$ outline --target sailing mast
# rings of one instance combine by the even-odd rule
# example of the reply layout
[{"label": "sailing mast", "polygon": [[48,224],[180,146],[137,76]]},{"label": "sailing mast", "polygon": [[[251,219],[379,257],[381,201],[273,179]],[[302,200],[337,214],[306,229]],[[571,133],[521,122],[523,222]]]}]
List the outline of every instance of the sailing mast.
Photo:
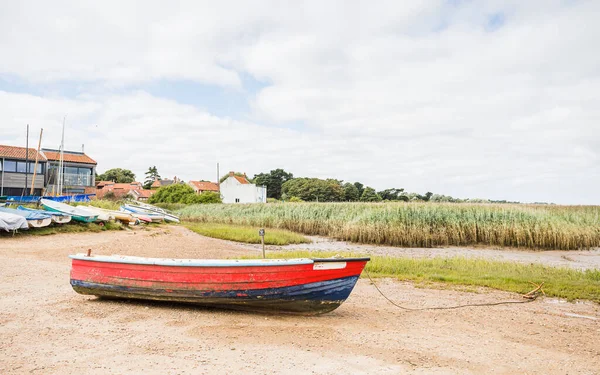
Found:
[{"label": "sailing mast", "polygon": [[43,127],[40,132],[39,142],[38,145],[35,162],[32,180],[30,192],[30,195],[33,196],[34,194],[35,181],[36,179],[37,170],[39,155],[41,146],[41,142],[43,133]]},{"label": "sailing mast", "polygon": [[64,171],[63,172],[64,166],[64,132],[65,130],[66,114],[63,119],[62,134],[60,150],[59,164],[58,185],[58,196],[62,196],[63,187]]}]

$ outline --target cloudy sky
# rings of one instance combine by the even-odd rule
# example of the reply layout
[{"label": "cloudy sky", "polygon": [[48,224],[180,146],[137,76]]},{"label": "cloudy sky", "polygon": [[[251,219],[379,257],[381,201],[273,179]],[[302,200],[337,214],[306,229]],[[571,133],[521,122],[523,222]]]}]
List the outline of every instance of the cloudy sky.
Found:
[{"label": "cloudy sky", "polygon": [[445,1],[275,1],[163,2],[140,1],[2,2],[0,14],[0,144],[25,145],[25,124],[31,124],[31,144],[36,144],[40,127],[44,128],[43,147],[59,148],[62,117],[67,114],[65,149],[82,149],[98,161],[98,171],[120,166],[133,170],[141,181],[148,167],[155,164],[163,177],[215,180],[217,160],[223,173],[232,170],[254,174],[281,167],[297,176],[331,177],[348,181],[360,181],[375,188],[404,187],[407,191],[439,193],[462,197],[591,204],[600,204],[600,1]]}]

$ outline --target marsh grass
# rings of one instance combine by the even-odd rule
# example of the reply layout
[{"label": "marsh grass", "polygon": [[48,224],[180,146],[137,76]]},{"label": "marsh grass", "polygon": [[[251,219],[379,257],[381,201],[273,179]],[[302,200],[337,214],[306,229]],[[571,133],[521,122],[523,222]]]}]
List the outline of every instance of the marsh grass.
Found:
[{"label": "marsh grass", "polygon": [[[583,299],[600,302],[600,270],[590,270],[582,271],[573,269],[549,267],[536,264],[524,264],[457,257],[449,258],[410,258],[375,256],[367,264],[366,269],[372,277],[390,277],[423,285],[432,284],[441,284],[456,286],[484,287],[523,294],[535,289],[533,283],[537,284],[544,283],[543,288],[547,296],[561,298],[569,300]],[[282,251],[278,252],[268,251],[267,258],[325,258],[337,255],[352,257],[361,256],[355,253],[344,253],[297,251]]]},{"label": "marsh grass", "polygon": [[[227,224],[209,223],[184,223],[185,227],[199,234],[209,237],[239,242],[256,244],[261,243],[261,239],[258,233],[259,227],[244,226]],[[282,245],[306,243],[311,242],[307,238],[297,233],[280,229],[267,229],[265,235],[265,244],[270,245]]]},{"label": "marsh grass", "polygon": [[586,249],[600,246],[600,206],[564,206],[542,205],[492,204],[411,203],[317,203],[192,205],[181,208],[176,212],[186,221],[223,223],[285,229],[309,235],[321,235],[352,242],[410,247],[460,246],[483,245],[535,249]]}]

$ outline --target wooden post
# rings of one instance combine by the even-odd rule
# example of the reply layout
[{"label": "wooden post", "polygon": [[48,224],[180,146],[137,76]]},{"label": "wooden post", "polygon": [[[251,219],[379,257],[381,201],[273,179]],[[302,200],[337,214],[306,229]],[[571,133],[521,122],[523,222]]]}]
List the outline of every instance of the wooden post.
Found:
[{"label": "wooden post", "polygon": [[30,195],[34,196],[33,195],[34,191],[34,187],[37,171],[37,169],[39,154],[41,146],[41,142],[43,133],[43,127],[40,132],[40,134],[38,146],[37,151],[34,168],[34,171],[32,179],[32,183],[30,191]]},{"label": "wooden post", "polygon": [[261,228],[259,231],[259,236],[261,237],[262,251],[263,259],[267,258],[266,257],[265,248],[264,235],[265,237],[265,230]]}]

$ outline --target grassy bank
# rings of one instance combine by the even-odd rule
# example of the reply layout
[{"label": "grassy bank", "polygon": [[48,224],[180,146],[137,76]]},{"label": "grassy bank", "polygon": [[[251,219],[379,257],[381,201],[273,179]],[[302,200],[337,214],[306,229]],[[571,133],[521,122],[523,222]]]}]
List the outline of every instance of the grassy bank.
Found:
[{"label": "grassy bank", "polygon": [[[261,239],[258,235],[258,227],[211,223],[186,223],[184,226],[197,233],[205,236],[238,242],[251,243],[257,244],[261,243]],[[267,229],[265,235],[265,243],[269,245],[283,245],[305,243],[311,242],[308,239],[301,235],[290,231],[278,229]]]},{"label": "grassy bank", "polygon": [[[372,257],[366,268],[372,277],[391,277],[401,280],[422,283],[444,283],[454,285],[485,287],[524,294],[534,289],[533,283],[539,284],[544,283],[544,290],[547,296],[562,298],[569,300],[584,299],[600,303],[600,270],[591,270],[581,271],[572,269],[548,267],[535,264],[527,265],[509,262],[490,261],[479,259],[470,259],[458,257],[452,258],[433,258],[423,259],[388,257],[377,257]],[[298,251],[293,252],[268,252],[267,257],[272,258],[305,258],[330,257],[338,253]],[[356,254],[344,254],[348,256],[359,256]]]},{"label": "grassy bank", "polygon": [[236,205],[216,204],[187,206],[176,211],[187,221],[226,223],[285,229],[309,235],[322,235],[352,242],[411,247],[458,246],[480,245],[540,249],[582,249],[600,246],[600,206],[560,206],[538,205],[410,203],[303,203]]}]

